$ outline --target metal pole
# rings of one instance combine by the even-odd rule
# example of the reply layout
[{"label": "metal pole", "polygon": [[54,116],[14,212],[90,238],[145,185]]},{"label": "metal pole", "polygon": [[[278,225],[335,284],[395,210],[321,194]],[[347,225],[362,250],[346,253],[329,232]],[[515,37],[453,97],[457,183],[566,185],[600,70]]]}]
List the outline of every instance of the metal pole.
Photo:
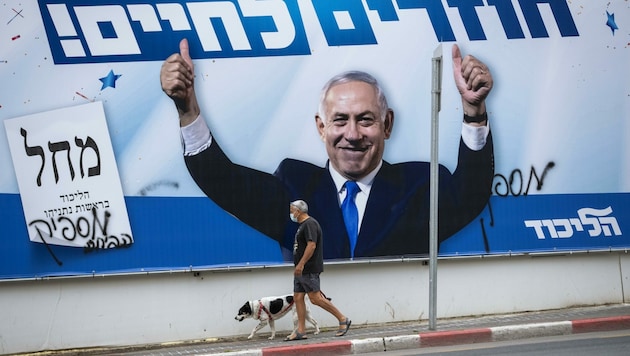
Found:
[{"label": "metal pole", "polygon": [[437,265],[438,243],[438,169],[439,165],[438,156],[438,123],[440,107],[442,67],[442,46],[441,44],[435,49],[432,60],[432,93],[431,108],[432,112],[431,119],[431,147],[430,170],[430,198],[429,245],[429,330],[436,330],[437,301]]}]

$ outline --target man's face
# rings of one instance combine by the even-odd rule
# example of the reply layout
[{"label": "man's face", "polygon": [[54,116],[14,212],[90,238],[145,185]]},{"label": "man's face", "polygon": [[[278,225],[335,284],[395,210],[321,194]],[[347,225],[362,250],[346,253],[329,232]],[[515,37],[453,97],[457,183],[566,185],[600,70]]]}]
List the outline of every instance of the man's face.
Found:
[{"label": "man's face", "polygon": [[390,137],[393,125],[393,112],[389,109],[384,120],[380,117],[381,111],[379,107],[375,89],[370,85],[363,82],[356,81],[348,83],[338,84],[330,89],[325,99],[325,111],[324,116],[316,115],[316,122],[320,135],[326,146],[327,153],[331,163],[336,170],[346,178],[355,180],[360,179],[377,167],[382,158],[386,140]]},{"label": "man's face", "polygon": [[289,210],[290,214],[291,214],[297,219],[299,216],[301,212],[298,208],[293,205],[289,205]]}]

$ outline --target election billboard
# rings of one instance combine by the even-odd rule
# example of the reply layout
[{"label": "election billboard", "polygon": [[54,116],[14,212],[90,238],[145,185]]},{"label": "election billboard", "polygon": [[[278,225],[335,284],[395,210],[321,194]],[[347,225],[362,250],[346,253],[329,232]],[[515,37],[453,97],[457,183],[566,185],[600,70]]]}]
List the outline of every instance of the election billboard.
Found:
[{"label": "election billboard", "polygon": [[[289,203],[301,199],[309,204],[309,214],[322,225],[325,260],[352,261],[428,256],[431,141],[432,58],[437,47],[443,48],[438,138],[440,257],[623,250],[630,247],[630,81],[630,5],[624,1],[597,2],[556,0],[459,1],[365,0],[241,0],[141,1],[40,0],[27,3],[8,0],[0,10],[4,21],[0,28],[0,119],[3,123],[0,138],[0,279],[184,270],[291,263],[296,224],[289,217]],[[358,182],[354,223],[346,219],[347,179]],[[363,91],[352,83],[376,80],[387,100],[378,100],[378,91]],[[325,84],[340,73],[339,81],[323,92]]]}]

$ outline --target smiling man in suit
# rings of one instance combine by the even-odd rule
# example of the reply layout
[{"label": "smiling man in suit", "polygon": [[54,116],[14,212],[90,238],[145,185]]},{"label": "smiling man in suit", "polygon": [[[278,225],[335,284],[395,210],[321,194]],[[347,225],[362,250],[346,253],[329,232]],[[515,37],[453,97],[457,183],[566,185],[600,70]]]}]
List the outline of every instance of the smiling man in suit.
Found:
[{"label": "smiling man in suit", "polygon": [[[391,135],[394,125],[394,115],[377,80],[367,73],[356,71],[342,73],[329,80],[323,89],[315,122],[329,158],[324,167],[293,159],[284,159],[273,175],[232,163],[213,138],[205,121],[201,115],[194,89],[194,69],[186,40],[181,40],[179,53],[172,54],[163,64],[160,75],[163,91],[173,99],[179,114],[185,161],[194,180],[210,199],[245,223],[279,242],[285,252],[291,251],[295,227],[289,219],[288,202],[300,199],[309,201],[309,211],[317,217],[326,238],[324,245],[324,259],[339,259],[384,256],[408,256],[427,255],[429,247],[429,162],[410,162],[391,164],[383,160],[385,142]],[[490,196],[494,171],[492,138],[488,124],[485,101],[493,85],[493,79],[486,65],[471,55],[463,57],[455,44],[452,51],[454,79],[461,96],[464,115],[456,170],[452,174],[440,164],[439,173],[439,211],[438,234],[441,242],[468,224],[482,211]]]}]

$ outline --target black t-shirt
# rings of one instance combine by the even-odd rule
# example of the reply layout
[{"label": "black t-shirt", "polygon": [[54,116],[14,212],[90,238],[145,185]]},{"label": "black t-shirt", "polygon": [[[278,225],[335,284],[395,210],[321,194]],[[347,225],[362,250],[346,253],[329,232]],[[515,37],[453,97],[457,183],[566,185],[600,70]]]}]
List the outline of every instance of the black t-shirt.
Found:
[{"label": "black t-shirt", "polygon": [[298,264],[304,254],[305,249],[308,241],[312,241],[316,243],[316,248],[311,258],[305,264],[303,272],[304,274],[311,273],[319,273],[323,272],[323,237],[322,230],[318,222],[314,218],[309,217],[299,225],[298,229],[295,235],[293,254],[294,256],[294,265]]}]

